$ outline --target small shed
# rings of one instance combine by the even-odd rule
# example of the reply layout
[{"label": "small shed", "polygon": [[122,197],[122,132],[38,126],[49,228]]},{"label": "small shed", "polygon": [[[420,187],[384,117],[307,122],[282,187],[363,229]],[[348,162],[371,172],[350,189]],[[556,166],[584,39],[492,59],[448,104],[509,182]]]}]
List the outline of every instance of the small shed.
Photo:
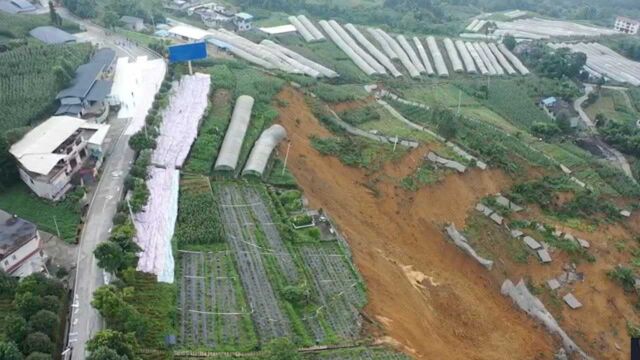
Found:
[{"label": "small shed", "polygon": [[124,25],[124,27],[130,30],[136,31],[140,31],[144,29],[145,29],[144,20],[140,18],[132,16],[129,16],[125,15],[120,18],[120,22]]},{"label": "small shed", "polygon": [[253,15],[243,12],[239,12],[234,15],[233,21],[236,26],[237,31],[247,31],[252,29],[252,25]]},{"label": "small shed", "polygon": [[29,32],[30,35],[46,44],[59,44],[72,43],[76,42],[76,38],[72,35],[58,28],[51,26],[41,26],[33,29]]}]

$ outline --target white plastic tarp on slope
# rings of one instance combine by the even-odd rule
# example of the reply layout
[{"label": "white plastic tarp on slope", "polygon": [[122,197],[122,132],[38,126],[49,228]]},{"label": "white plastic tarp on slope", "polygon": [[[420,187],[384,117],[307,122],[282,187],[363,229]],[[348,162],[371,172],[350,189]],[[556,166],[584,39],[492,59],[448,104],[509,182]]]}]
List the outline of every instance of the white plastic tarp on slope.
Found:
[{"label": "white plastic tarp on slope", "polygon": [[135,242],[141,247],[142,251],[139,255],[137,270],[143,272],[155,274],[159,282],[174,283],[174,261],[172,253],[171,240],[173,236],[178,209],[179,170],[173,169],[167,169],[151,167],[149,172],[150,177],[146,184],[150,193],[148,202],[143,211],[134,215],[134,224],[136,231]]},{"label": "white plastic tarp on slope", "polygon": [[371,28],[367,28],[368,33],[373,36],[375,40],[379,43],[383,50],[389,58],[393,60],[398,59],[398,56],[387,41],[383,35],[382,37],[382,35],[378,29]]},{"label": "white plastic tarp on slope", "polygon": [[526,75],[529,74],[529,71],[522,63],[504,44],[500,43],[499,45],[498,43],[498,48],[503,54],[512,64],[522,75]]},{"label": "white plastic tarp on slope", "polygon": [[504,75],[505,73],[504,69],[503,69],[498,60],[491,51],[487,43],[483,42],[480,42],[479,44],[481,48],[484,52],[486,57],[488,58],[492,65],[498,75]]},{"label": "white plastic tarp on slope", "polygon": [[300,21],[297,17],[293,16],[289,16],[288,18],[289,22],[293,25],[303,38],[306,42],[310,42],[316,40],[314,36],[311,33]]},{"label": "white plastic tarp on slope", "polygon": [[493,65],[478,42],[476,42],[472,44],[474,47],[477,53],[486,67],[489,75],[497,75],[497,72]]},{"label": "white plastic tarp on slope", "polygon": [[407,40],[403,35],[397,35],[398,42],[409,57],[409,58],[416,68],[420,73],[425,73],[426,71],[425,67],[421,62],[416,53],[411,46]]},{"label": "white plastic tarp on slope", "polygon": [[469,42],[465,42],[465,45],[469,53],[475,62],[477,67],[479,71],[482,75],[487,75],[489,72],[486,66],[482,60],[476,49],[473,45],[473,44]]},{"label": "white plastic tarp on slope", "polygon": [[305,27],[312,34],[316,41],[321,41],[326,39],[324,35],[319,30],[305,15],[300,15],[299,14],[298,19]]},{"label": "white plastic tarp on slope", "polygon": [[131,119],[128,127],[125,131],[125,135],[133,135],[144,127],[146,116],[153,103],[155,95],[159,90],[166,72],[166,64],[163,59],[156,59],[150,60],[145,56],[141,56],[131,63],[127,57],[118,58],[117,62],[114,79],[111,91],[111,96],[119,101],[121,105],[118,115],[118,119]]},{"label": "white plastic tarp on slope", "polygon": [[207,106],[207,97],[210,88],[211,80],[209,75],[197,73],[196,74],[183,76],[178,85],[174,87],[168,107],[164,111],[156,148],[152,156],[152,163],[159,166],[169,168],[181,168],[198,133],[198,126]]},{"label": "white plastic tarp on slope", "polygon": [[445,62],[441,52],[437,44],[435,37],[431,36],[427,36],[427,44],[430,52],[433,58],[437,74],[441,77],[448,77],[449,73]]},{"label": "white plastic tarp on slope", "polygon": [[418,37],[413,37],[413,40],[414,44],[418,50],[418,53],[424,65],[424,67],[428,75],[430,76],[435,74],[433,67],[425,49],[422,43]]},{"label": "white plastic tarp on slope", "polygon": [[345,25],[345,28],[355,37],[358,42],[364,46],[366,50],[374,56],[394,77],[398,77],[402,76],[402,75],[388,57],[381,51],[374,46],[354,25],[349,23]]},{"label": "white plastic tarp on slope", "polygon": [[459,233],[454,224],[451,224],[445,228],[448,235],[454,242],[454,243],[477,261],[483,266],[489,270],[492,270],[493,261],[483,258],[477,254],[475,250],[469,245],[467,239],[460,233]]},{"label": "white plastic tarp on slope", "polygon": [[354,51],[365,61],[379,74],[383,74],[383,75],[387,73],[384,67],[379,63],[370,55],[359,46],[356,42],[344,29],[339,23],[334,20],[329,20],[329,23],[337,33],[350,48]]},{"label": "white plastic tarp on slope", "polygon": [[281,45],[275,43],[266,39],[261,42],[261,44],[274,49],[306,66],[307,66],[319,72],[323,76],[330,78],[334,78],[339,76],[336,72],[324,66],[306,58],[299,54]]},{"label": "white plastic tarp on slope", "polygon": [[567,352],[571,353],[575,352],[584,359],[592,359],[576,345],[566,333],[559,325],[551,313],[547,310],[542,302],[538,298],[531,294],[526,285],[522,279],[515,285],[508,279],[503,282],[501,289],[502,294],[511,298],[518,307],[534,318],[542,322],[549,332],[560,337],[562,341],[563,347]]},{"label": "white plastic tarp on slope", "polygon": [[389,35],[381,29],[377,29],[378,32],[384,39],[389,45],[395,54],[396,54],[403,65],[407,70],[409,72],[410,76],[416,78],[421,76],[418,70],[413,64],[405,52],[395,39],[394,39]]},{"label": "white plastic tarp on slope", "polygon": [[467,73],[473,74],[477,73],[477,70],[472,57],[471,56],[463,41],[461,40],[456,40],[455,43],[456,47],[458,50],[460,54],[464,64]]},{"label": "white plastic tarp on slope", "polygon": [[516,71],[506,58],[500,51],[496,45],[495,43],[489,43],[488,45],[490,50],[500,63],[501,65],[506,71],[509,75],[514,75],[518,73]]},{"label": "white plastic tarp on slope", "polygon": [[328,35],[331,40],[358,66],[366,75],[371,75],[376,74],[376,70],[374,69],[352,49],[338,34],[328,22],[324,20],[320,20],[319,24]]},{"label": "white plastic tarp on slope", "polygon": [[461,61],[454,44],[452,40],[446,37],[443,41],[447,53],[451,63],[452,67],[455,72],[463,72],[464,68]]},{"label": "white plastic tarp on slope", "polygon": [[235,170],[237,165],[244,140],[251,116],[254,100],[251,96],[241,95],[237,99],[232,116],[214,167],[215,170]]},{"label": "white plastic tarp on slope", "polygon": [[276,124],[263,131],[253,147],[243,171],[243,175],[253,173],[262,176],[266,167],[271,154],[279,142],[286,138],[287,134],[285,128],[280,125]]}]

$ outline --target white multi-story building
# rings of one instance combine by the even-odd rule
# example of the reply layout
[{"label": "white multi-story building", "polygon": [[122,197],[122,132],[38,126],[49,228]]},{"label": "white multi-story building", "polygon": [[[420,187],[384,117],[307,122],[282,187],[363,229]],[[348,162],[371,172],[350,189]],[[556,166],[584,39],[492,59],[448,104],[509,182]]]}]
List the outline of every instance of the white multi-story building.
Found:
[{"label": "white multi-story building", "polygon": [[614,29],[620,32],[634,35],[639,33],[640,29],[640,21],[621,16],[617,16],[614,26]]},{"label": "white multi-story building", "polygon": [[10,153],[17,159],[19,173],[21,178],[31,190],[41,197],[56,201],[60,199],[72,186],[73,177],[82,170],[82,175],[94,176],[103,159],[103,143],[110,125],[91,123],[81,119],[67,116],[54,116],[34,128],[10,148]]},{"label": "white multi-story building", "polygon": [[[16,276],[28,275],[32,272],[32,267],[28,266],[31,259],[36,258],[41,259],[42,242],[36,226],[32,223],[4,211],[0,210],[0,268],[6,272]],[[35,262],[42,264],[41,260]]]}]

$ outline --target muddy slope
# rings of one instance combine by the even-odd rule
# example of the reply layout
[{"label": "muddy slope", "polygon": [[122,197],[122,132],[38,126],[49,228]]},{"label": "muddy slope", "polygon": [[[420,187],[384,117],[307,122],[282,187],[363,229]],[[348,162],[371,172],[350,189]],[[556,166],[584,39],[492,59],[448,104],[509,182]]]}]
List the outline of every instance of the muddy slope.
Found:
[{"label": "muddy slope", "polygon": [[387,166],[383,174],[367,174],[363,171],[344,166],[335,158],[322,156],[312,148],[308,137],[312,135],[323,136],[330,135],[311,114],[301,94],[291,89],[286,89],[278,96],[289,105],[280,109],[279,122],[286,127],[292,142],[289,157],[289,166],[310,201],[310,206],[326,209],[335,220],[352,247],[356,264],[364,278],[368,289],[369,303],[365,310],[369,316],[382,324],[387,336],[383,341],[395,343],[404,351],[419,359],[549,359],[558,346],[537,324],[515,308],[510,301],[500,295],[499,284],[480,266],[473,262],[443,237],[442,226],[451,221],[463,228],[466,214],[481,197],[509,186],[509,180],[499,172],[474,170],[462,176],[449,176],[441,183],[416,192],[406,192],[394,185],[397,180],[411,171],[427,149],[416,149],[396,164]]}]

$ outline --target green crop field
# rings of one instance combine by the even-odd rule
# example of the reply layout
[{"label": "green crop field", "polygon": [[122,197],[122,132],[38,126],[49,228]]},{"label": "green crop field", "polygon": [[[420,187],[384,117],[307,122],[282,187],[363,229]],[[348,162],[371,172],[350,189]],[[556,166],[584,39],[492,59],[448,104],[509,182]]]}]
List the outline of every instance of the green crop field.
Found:
[{"label": "green crop field", "polygon": [[596,101],[585,109],[585,110],[591,119],[595,119],[597,115],[602,114],[608,119],[622,123],[634,122],[640,118],[640,113],[632,106],[634,105],[628,103],[624,95],[621,91],[605,88],[600,91],[600,95]]},{"label": "green crop field", "polygon": [[52,113],[55,109],[55,95],[66,85],[56,78],[56,67],[72,77],[73,71],[87,60],[91,50],[91,44],[55,45],[38,45],[34,44],[20,47],[0,54],[0,131],[4,132],[9,129],[37,123]]},{"label": "green crop field", "polygon": [[79,210],[76,204],[72,204],[67,201],[63,201],[55,203],[39,198],[28,189],[26,185],[20,183],[0,193],[0,209],[35,223],[41,230],[57,235],[56,222],[62,238],[68,242],[75,240],[76,233],[80,220]]}]

